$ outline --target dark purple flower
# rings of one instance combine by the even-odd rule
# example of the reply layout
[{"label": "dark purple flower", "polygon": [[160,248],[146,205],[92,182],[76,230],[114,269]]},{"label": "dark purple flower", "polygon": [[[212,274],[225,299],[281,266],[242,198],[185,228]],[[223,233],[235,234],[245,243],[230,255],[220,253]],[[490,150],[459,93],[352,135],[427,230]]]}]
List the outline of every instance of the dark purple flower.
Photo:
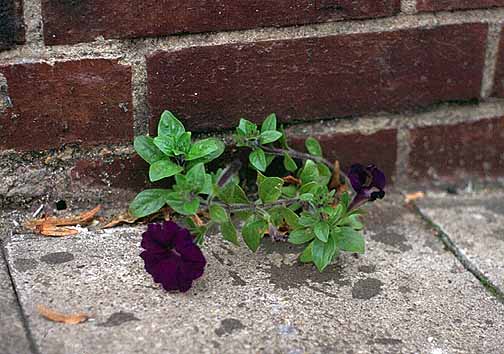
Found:
[{"label": "dark purple flower", "polygon": [[142,236],[141,247],[145,249],[140,255],[144,261],[146,271],[151,274],[155,282],[160,283],[166,291],[178,290],[185,292],[191,288],[193,280],[199,278],[203,273],[206,261],[199,247],[194,243],[194,239],[188,230],[179,226],[171,220],[162,224],[149,224],[147,231]]},{"label": "dark purple flower", "polygon": [[355,164],[350,167],[348,175],[351,184],[356,194],[349,207],[349,210],[356,208],[367,201],[373,201],[377,199],[382,199],[385,195],[384,189],[386,184],[386,179],[384,173],[375,166],[376,165],[371,164],[366,167],[360,164]]}]

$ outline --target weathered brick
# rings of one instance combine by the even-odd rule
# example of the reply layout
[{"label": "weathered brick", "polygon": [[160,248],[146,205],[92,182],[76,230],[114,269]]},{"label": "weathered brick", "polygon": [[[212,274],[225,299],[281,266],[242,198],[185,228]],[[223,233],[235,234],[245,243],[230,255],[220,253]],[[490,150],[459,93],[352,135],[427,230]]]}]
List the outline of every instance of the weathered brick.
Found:
[{"label": "weathered brick", "polygon": [[[331,161],[338,160],[343,171],[347,171],[352,164],[356,163],[360,163],[365,165],[373,163],[383,170],[389,182],[393,182],[395,175],[395,170],[397,155],[397,133],[396,129],[386,129],[369,135],[358,133],[344,133],[322,134],[309,135],[317,138],[321,144],[325,157]],[[304,143],[308,135],[298,135],[294,133],[294,135],[289,134],[290,138],[290,145],[294,148],[300,151],[304,151]]]},{"label": "weathered brick", "polygon": [[411,177],[418,179],[429,179],[433,176],[446,177],[458,177],[468,174],[484,176],[504,175],[504,118],[482,120],[477,122],[464,123],[446,126],[435,126],[418,128],[411,130],[411,151],[409,159],[409,172]]},{"label": "weathered brick", "polygon": [[76,162],[74,167],[70,171],[70,176],[73,182],[88,185],[100,186],[140,191],[149,186],[148,173],[148,164],[139,157],[135,156],[131,158],[118,158],[111,161],[99,160],[80,160]]},{"label": "weathered brick", "polygon": [[504,97],[504,36],[501,36],[499,44],[499,49],[498,49],[496,69],[494,78],[494,82],[493,91],[492,95],[496,97]]},{"label": "weathered brick", "polygon": [[417,5],[417,11],[435,11],[448,10],[465,9],[488,8],[495,7],[504,6],[504,0],[418,0]]},{"label": "weathered brick", "polygon": [[283,122],[314,120],[358,115],[385,111],[394,112],[413,109],[444,101],[474,99],[479,97],[484,62],[487,28],[486,24],[464,24],[437,27],[433,29],[411,29],[392,32],[353,34],[325,37],[214,46],[194,47],[173,52],[159,52],[147,57],[149,101],[152,111],[151,130],[155,127],[160,113],[167,108],[182,118],[190,129],[198,131],[233,127],[242,116],[258,121],[274,111]]},{"label": "weathered brick", "polygon": [[312,23],[343,19],[387,16],[398,12],[400,8],[400,0],[271,0],[267,1],[255,0],[228,0],[214,1],[192,0],[176,0],[170,1],[148,0],[141,1],[133,0],[89,0],[85,1],[59,0],[43,0],[44,36],[47,44],[73,43],[92,40],[99,36],[107,38],[128,38],[166,35],[175,33],[232,30],[269,26],[281,26]]},{"label": "weathered brick", "polygon": [[25,42],[25,32],[23,18],[22,16],[23,8],[22,0],[0,0],[0,51],[12,48],[17,44],[21,44]]},{"label": "weathered brick", "polygon": [[105,143],[130,142],[133,136],[132,100],[131,95],[131,67],[121,65],[115,60],[95,59],[89,60],[58,62],[53,65],[42,63],[0,66],[0,83],[4,82],[0,94],[0,149],[12,148],[18,150],[39,150],[59,147],[62,143],[78,142],[86,146]]}]

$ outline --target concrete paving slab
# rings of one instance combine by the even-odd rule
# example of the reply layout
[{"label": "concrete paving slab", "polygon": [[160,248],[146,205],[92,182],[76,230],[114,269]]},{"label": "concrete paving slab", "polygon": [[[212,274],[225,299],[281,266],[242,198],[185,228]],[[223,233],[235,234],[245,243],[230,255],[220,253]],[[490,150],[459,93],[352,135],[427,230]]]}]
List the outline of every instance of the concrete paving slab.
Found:
[{"label": "concrete paving slab", "polygon": [[[16,296],[1,249],[0,250],[0,353],[5,354],[17,354],[32,353],[27,335],[24,328],[21,314],[21,310],[17,301]],[[2,244],[0,240],[0,248]]]},{"label": "concrete paving slab", "polygon": [[[34,337],[41,353],[262,353],[502,353],[504,326],[504,309],[454,257],[442,247],[418,216],[401,207],[393,197],[374,205],[368,218],[367,253],[357,258],[352,255],[344,255],[324,273],[320,274],[312,266],[296,264],[296,248],[288,244],[266,242],[255,256],[244,247],[235,247],[215,236],[209,239],[205,247],[208,264],[204,277],[186,294],[172,294],[161,290],[144,271],[139,246],[143,227],[115,229],[107,232],[83,233],[75,237],[55,239],[26,234],[13,236],[7,246],[9,263],[13,269],[15,282]],[[92,315],[91,321],[78,325],[67,325],[49,322],[36,313],[35,306],[40,303],[64,312],[86,312]]]},{"label": "concrete paving slab", "polygon": [[429,193],[426,198],[419,200],[417,204],[421,211],[443,230],[450,238],[464,253],[470,261],[500,289],[504,289],[504,192],[488,191],[461,195],[438,194]]}]

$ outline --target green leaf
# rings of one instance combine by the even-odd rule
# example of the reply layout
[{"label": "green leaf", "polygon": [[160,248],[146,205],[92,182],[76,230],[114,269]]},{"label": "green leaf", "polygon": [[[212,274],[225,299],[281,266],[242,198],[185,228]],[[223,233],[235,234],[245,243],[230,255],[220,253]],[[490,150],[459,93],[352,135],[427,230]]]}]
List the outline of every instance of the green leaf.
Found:
[{"label": "green leaf", "polygon": [[184,203],[188,200],[189,196],[186,192],[182,191],[183,192],[171,192],[167,194],[166,199],[166,203],[175,211],[180,214],[186,215],[184,207]]},{"label": "green leaf", "polygon": [[273,161],[276,157],[276,155],[268,153],[265,154],[266,158],[266,166],[268,167]]},{"label": "green leaf", "polygon": [[261,128],[261,132],[263,133],[267,131],[276,131],[277,125],[277,119],[275,113],[272,113],[266,118],[262,124]]},{"label": "green leaf", "polygon": [[304,211],[298,219],[298,223],[303,226],[310,227],[315,225],[319,220],[312,215]]},{"label": "green leaf", "polygon": [[312,255],[313,261],[319,271],[321,272],[330,264],[338,249],[335,239],[330,236],[326,244],[318,239],[313,240]]},{"label": "green leaf", "polygon": [[218,191],[218,197],[224,202],[230,204],[237,203],[248,204],[249,201],[245,193],[242,188],[235,183],[231,181]]},{"label": "green leaf", "polygon": [[151,182],[155,182],[164,178],[173,176],[183,171],[183,168],[170,160],[166,159],[157,161],[150,166],[149,173],[149,177]]},{"label": "green leaf", "polygon": [[200,205],[200,201],[197,197],[191,200],[183,202],[182,210],[181,214],[186,215],[192,215],[196,214],[198,210]]},{"label": "green leaf", "polygon": [[319,176],[318,183],[321,185],[328,185],[332,177],[332,173],[328,166],[326,164],[322,163],[317,163],[317,168],[319,172]]},{"label": "green leaf", "polygon": [[176,143],[175,142],[175,137],[171,136],[158,136],[153,139],[153,141],[157,148],[164,154],[168,156],[175,156],[174,149]]},{"label": "green leaf", "polygon": [[225,209],[221,206],[214,204],[212,204],[209,208],[210,217],[212,221],[213,221],[220,224],[225,223],[229,221],[229,218],[227,213]]},{"label": "green leaf", "polygon": [[355,253],[359,253],[361,254],[365,253],[365,242],[364,238],[360,232],[356,231],[350,227],[343,227],[334,235],[337,240],[337,244],[340,249],[344,251]]},{"label": "green leaf", "polygon": [[328,241],[329,235],[329,224],[325,221],[319,221],[314,227],[314,232],[317,238],[324,243]]},{"label": "green leaf", "polygon": [[191,189],[198,192],[202,190],[205,186],[206,178],[205,168],[203,163],[199,163],[195,165],[187,172],[186,176],[187,182],[191,185]]},{"label": "green leaf", "polygon": [[311,193],[304,193],[299,196],[299,200],[304,201],[313,201],[314,197],[315,196]]},{"label": "green leaf", "polygon": [[340,203],[338,204],[342,205],[343,211],[343,213],[346,213],[349,205],[350,199],[348,192],[344,192],[341,196],[340,199]]},{"label": "green leaf", "polygon": [[304,263],[308,263],[313,262],[312,251],[313,246],[313,242],[311,242],[300,255],[299,260]]},{"label": "green leaf", "polygon": [[259,196],[263,203],[269,203],[277,201],[281,195],[282,191],[283,181],[280,177],[265,177],[259,185],[258,190]]},{"label": "green leaf", "polygon": [[282,192],[286,197],[291,198],[295,197],[297,193],[297,189],[296,186],[292,185],[287,186],[283,187],[282,188]]},{"label": "green leaf", "polygon": [[295,172],[297,170],[297,166],[295,162],[290,156],[289,154],[285,152],[283,161],[284,167],[287,171],[291,172]]},{"label": "green leaf", "polygon": [[191,146],[191,132],[185,132],[179,136],[175,141],[176,141],[173,147],[173,151],[175,155],[185,155],[188,153]]},{"label": "green leaf", "polygon": [[189,161],[208,156],[220,150],[222,142],[218,141],[217,139],[211,138],[200,140],[196,142],[191,146],[188,154],[185,160]]},{"label": "green leaf", "polygon": [[360,222],[358,214],[354,214],[349,216],[348,216],[341,220],[342,221],[338,224],[345,226],[349,226],[355,230],[362,230],[364,227],[364,225]]},{"label": "green leaf", "polygon": [[322,155],[322,149],[319,143],[315,138],[311,137],[309,137],[305,142],[306,149],[307,149],[310,154],[316,156],[321,157]]},{"label": "green leaf", "polygon": [[299,176],[303,184],[305,184],[311,182],[317,181],[319,177],[319,172],[316,163],[311,160],[307,160],[303,169],[301,172],[300,176]]},{"label": "green leaf", "polygon": [[205,182],[203,186],[199,192],[201,194],[211,195],[213,190],[213,185],[212,176],[209,174],[205,174]]},{"label": "green leaf", "polygon": [[257,169],[258,171],[265,172],[267,165],[266,157],[264,151],[260,148],[258,148],[249,154],[249,160],[253,167]]},{"label": "green leaf", "polygon": [[165,205],[167,196],[170,191],[163,189],[148,189],[139,193],[135,198],[130,205],[129,210],[131,214],[138,218],[146,216],[155,213]]},{"label": "green leaf", "polygon": [[312,193],[312,194],[316,192],[319,186],[316,182],[308,182],[310,183],[303,184],[299,190],[300,195],[301,194],[306,193]]},{"label": "green leaf", "polygon": [[290,243],[298,245],[303,244],[310,241],[315,237],[314,234],[307,229],[302,229],[298,230],[291,231],[288,240]]},{"label": "green leaf", "polygon": [[289,226],[294,227],[298,227],[300,226],[298,222],[299,218],[297,214],[293,211],[290,209],[285,207],[281,207],[281,212],[283,217]]},{"label": "green leaf", "polygon": [[242,235],[247,246],[254,252],[258,249],[262,238],[268,226],[264,220],[258,220],[256,221],[249,222],[244,225],[242,231]]},{"label": "green leaf", "polygon": [[154,138],[147,136],[139,136],[134,139],[134,148],[138,155],[142,157],[144,160],[150,164],[162,159],[165,157],[164,155],[154,143]]},{"label": "green leaf", "polygon": [[171,136],[177,138],[182,135],[186,131],[182,123],[169,111],[164,111],[161,116],[158,126],[158,136]]},{"label": "green leaf", "polygon": [[236,245],[239,245],[237,231],[234,225],[229,221],[230,222],[225,222],[220,225],[222,234],[224,239],[231,242]]},{"label": "green leaf", "polygon": [[259,138],[261,144],[268,144],[276,141],[281,138],[282,135],[283,134],[277,131],[270,130],[261,133]]},{"label": "green leaf", "polygon": [[247,120],[242,118],[239,122],[237,129],[238,132],[245,136],[253,136],[256,132],[257,134],[257,125]]}]

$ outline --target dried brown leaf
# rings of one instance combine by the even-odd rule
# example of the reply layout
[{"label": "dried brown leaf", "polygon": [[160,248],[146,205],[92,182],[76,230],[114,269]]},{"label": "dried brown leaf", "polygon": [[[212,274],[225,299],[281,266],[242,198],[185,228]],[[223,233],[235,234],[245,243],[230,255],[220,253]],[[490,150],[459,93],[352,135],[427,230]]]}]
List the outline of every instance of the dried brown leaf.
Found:
[{"label": "dried brown leaf", "polygon": [[285,183],[290,184],[297,185],[301,185],[301,180],[290,175],[289,175],[282,178]]},{"label": "dried brown leaf", "polygon": [[43,225],[38,225],[35,227],[35,231],[44,236],[57,237],[69,236],[78,234],[78,230],[73,228],[56,226],[49,224],[41,224]]},{"label": "dried brown leaf", "polygon": [[420,191],[417,192],[408,194],[406,194],[405,198],[405,202],[408,203],[409,203],[416,200],[421,199],[425,197],[425,193]]},{"label": "dried brown leaf", "polygon": [[118,225],[125,224],[132,224],[138,221],[140,219],[139,218],[132,215],[127,211],[115,216],[110,220],[107,223],[107,224],[102,227],[102,229],[114,227]]},{"label": "dried brown leaf", "polygon": [[204,223],[198,215],[192,215],[191,218],[193,221],[197,226],[201,226],[205,224]]},{"label": "dried brown leaf", "polygon": [[89,223],[93,220],[95,216],[101,209],[101,205],[98,205],[93,209],[82,213],[76,216],[70,217],[61,218],[55,217],[48,217],[40,219],[30,220],[25,223],[26,227],[32,230],[36,230],[37,226],[44,225],[61,226],[84,225]]},{"label": "dried brown leaf", "polygon": [[44,305],[38,304],[36,308],[39,314],[50,321],[63,323],[68,324],[78,324],[87,321],[89,317],[88,315],[84,313],[70,314],[66,314],[50,309]]},{"label": "dried brown leaf", "polygon": [[336,160],[335,159],[334,164],[333,172],[329,187],[330,189],[334,189],[339,190],[339,188],[341,184],[340,164],[338,160]]}]

